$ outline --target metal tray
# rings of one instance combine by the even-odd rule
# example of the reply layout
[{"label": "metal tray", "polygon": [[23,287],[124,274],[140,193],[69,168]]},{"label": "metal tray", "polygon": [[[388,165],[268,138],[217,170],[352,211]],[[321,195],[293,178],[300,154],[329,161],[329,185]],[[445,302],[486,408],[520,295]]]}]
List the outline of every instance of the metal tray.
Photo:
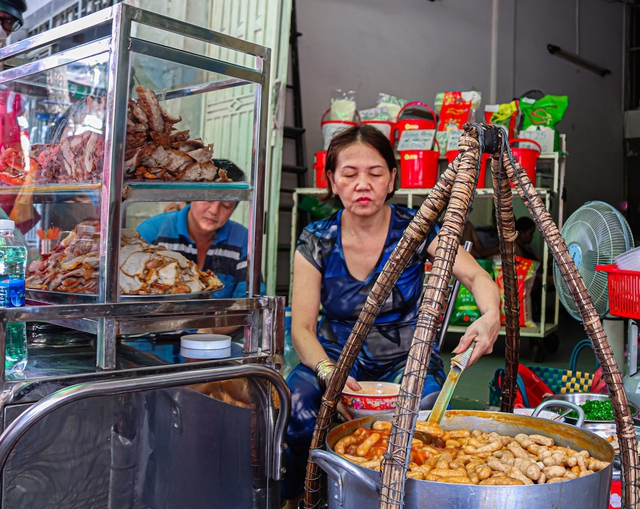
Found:
[{"label": "metal tray", "polygon": [[[550,396],[544,400],[555,400],[568,401],[580,405],[584,404],[587,401],[593,400],[604,401],[609,400],[609,396],[607,394],[587,393],[566,393],[564,394],[558,394]],[[634,419],[639,415],[640,410],[637,406],[630,402],[628,404],[630,408],[632,416]],[[616,421],[596,420],[585,420],[585,425],[590,424],[598,424],[613,423]],[[566,421],[570,423],[574,423],[575,419],[567,417]],[[549,406],[550,411],[554,409]]]},{"label": "metal tray", "polygon": [[[53,304],[59,304],[63,303],[68,304],[93,303],[98,302],[98,296],[95,294],[81,294],[62,292],[26,289],[26,296],[27,300],[35,301],[40,303]],[[132,302],[162,300],[191,300],[208,299],[216,292],[224,288],[224,284],[219,289],[194,293],[166,294],[125,295],[120,295],[120,302]]]}]

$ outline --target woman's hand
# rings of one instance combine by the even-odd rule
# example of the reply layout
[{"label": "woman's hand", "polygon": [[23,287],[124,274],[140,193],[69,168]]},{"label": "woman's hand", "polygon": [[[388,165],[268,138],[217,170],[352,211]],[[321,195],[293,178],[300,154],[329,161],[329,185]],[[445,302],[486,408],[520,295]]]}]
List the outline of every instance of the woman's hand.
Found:
[{"label": "woman's hand", "polygon": [[[343,422],[353,420],[353,417],[347,408],[339,400],[336,409],[338,419]],[[353,377],[349,376],[346,382],[345,386],[354,391],[357,391],[361,389],[361,387],[358,383]],[[327,385],[330,383],[331,377],[336,373],[335,368],[327,380]]]},{"label": "woman's hand", "polygon": [[463,336],[462,336],[458,345],[453,351],[454,354],[460,354],[470,346],[472,342],[476,343],[475,347],[468,365],[470,365],[477,361],[482,355],[489,354],[493,351],[493,346],[498,336],[500,329],[500,317],[498,313],[494,311],[490,311],[483,315],[469,326]]}]

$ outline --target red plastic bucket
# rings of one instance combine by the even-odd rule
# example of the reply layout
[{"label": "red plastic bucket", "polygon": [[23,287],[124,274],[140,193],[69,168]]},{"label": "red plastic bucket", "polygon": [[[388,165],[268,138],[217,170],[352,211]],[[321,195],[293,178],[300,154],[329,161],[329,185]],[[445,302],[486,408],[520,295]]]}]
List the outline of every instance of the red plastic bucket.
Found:
[{"label": "red plastic bucket", "polygon": [[[321,126],[324,142],[324,150],[328,149],[329,143],[334,136],[351,127],[359,125],[359,122],[340,120],[326,120],[326,116],[330,113],[330,109],[327,109],[321,119]],[[355,114],[359,117],[357,110]]]},{"label": "red plastic bucket", "polygon": [[361,122],[364,124],[371,125],[381,131],[390,141],[392,145],[395,137],[395,125],[393,122],[381,120],[365,120]]},{"label": "red plastic bucket", "polygon": [[434,139],[438,150],[414,150],[400,151],[399,154],[401,159],[400,176],[400,188],[433,188],[437,182],[438,176],[439,145],[437,144],[437,140]]},{"label": "red plastic bucket", "polygon": [[325,167],[327,151],[320,151],[315,153],[314,160],[313,168],[315,173],[315,187],[320,188],[327,188],[327,181],[325,173]]},{"label": "red plastic bucket", "polygon": [[[536,148],[515,147],[511,146],[511,150],[515,159],[517,160],[526,172],[535,188],[536,182],[536,173],[537,161],[542,150],[540,145],[535,140],[517,138],[509,141],[510,144],[517,143],[527,143],[535,146]],[[513,182],[510,187],[514,187]]]},{"label": "red plastic bucket", "polygon": [[[490,154],[486,153],[483,153],[482,158],[477,185],[477,188],[486,188],[486,176],[488,171],[488,164],[490,164]],[[452,163],[459,153],[459,150],[451,150],[446,152],[446,157],[448,161],[448,165]]]},{"label": "red plastic bucket", "polygon": [[[396,142],[400,140],[403,131],[408,130],[428,130],[436,128],[436,115],[432,108],[425,103],[417,101],[407,103],[399,112],[395,126],[395,140]],[[402,116],[405,110],[409,107],[415,107],[418,106],[430,111],[433,120],[431,120],[420,118],[403,118]]]},{"label": "red plastic bucket", "polygon": [[491,157],[489,153],[483,153],[482,155],[480,169],[476,188],[486,188],[486,181],[487,173],[490,172],[488,166],[490,163]]}]

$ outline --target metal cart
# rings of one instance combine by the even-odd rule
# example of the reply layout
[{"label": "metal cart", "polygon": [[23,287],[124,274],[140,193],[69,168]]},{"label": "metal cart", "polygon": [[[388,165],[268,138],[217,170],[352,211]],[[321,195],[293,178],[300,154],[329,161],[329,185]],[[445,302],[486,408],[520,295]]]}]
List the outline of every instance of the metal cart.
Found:
[{"label": "metal cart", "polygon": [[[0,86],[23,96],[27,106],[26,121],[40,130],[25,134],[47,141],[43,118],[65,123],[74,136],[91,129],[104,138],[104,154],[98,181],[55,183],[0,188],[0,193],[25,197],[43,207],[87,198],[95,205],[100,223],[100,273],[97,295],[29,294],[26,307],[0,310],[0,350],[5,350],[7,322],[27,322],[31,331],[28,366],[22,374],[6,373],[1,363],[3,434],[0,438],[0,462],[3,466],[1,508],[43,507],[88,508],[279,507],[282,439],[289,411],[289,393],[280,374],[284,341],[284,299],[259,296],[264,216],[266,127],[270,49],[123,4],[117,5],[0,49],[0,58],[12,67],[0,73]],[[120,236],[127,206],[133,202],[188,201],[196,200],[232,200],[248,202],[248,261],[246,298],[182,300],[175,296],[121,297],[118,285]],[[125,177],[124,160],[128,100],[136,84],[143,84],[155,92],[174,115],[179,109],[194,137],[212,132],[200,110],[206,95],[236,87],[250,87],[255,95],[250,115],[253,137],[247,148],[252,167],[247,181],[229,183],[128,181]],[[181,331],[195,328],[241,326],[245,339],[232,345],[231,358],[185,364],[176,347]],[[83,78],[94,79],[85,89],[99,107],[80,122],[75,108],[85,98],[69,95],[69,82]],[[81,45],[65,49],[61,41],[71,38],[84,41]],[[231,383],[228,390],[211,382]]]}]

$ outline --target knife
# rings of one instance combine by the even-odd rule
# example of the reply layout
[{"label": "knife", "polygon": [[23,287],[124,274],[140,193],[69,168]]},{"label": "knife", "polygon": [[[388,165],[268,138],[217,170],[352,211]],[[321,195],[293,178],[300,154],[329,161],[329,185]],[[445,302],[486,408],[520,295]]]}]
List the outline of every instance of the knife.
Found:
[{"label": "knife", "polygon": [[444,415],[462,371],[466,368],[468,364],[475,346],[475,342],[472,342],[470,346],[463,352],[455,356],[451,360],[451,367],[444,384],[429,416],[428,421],[439,425]]}]

